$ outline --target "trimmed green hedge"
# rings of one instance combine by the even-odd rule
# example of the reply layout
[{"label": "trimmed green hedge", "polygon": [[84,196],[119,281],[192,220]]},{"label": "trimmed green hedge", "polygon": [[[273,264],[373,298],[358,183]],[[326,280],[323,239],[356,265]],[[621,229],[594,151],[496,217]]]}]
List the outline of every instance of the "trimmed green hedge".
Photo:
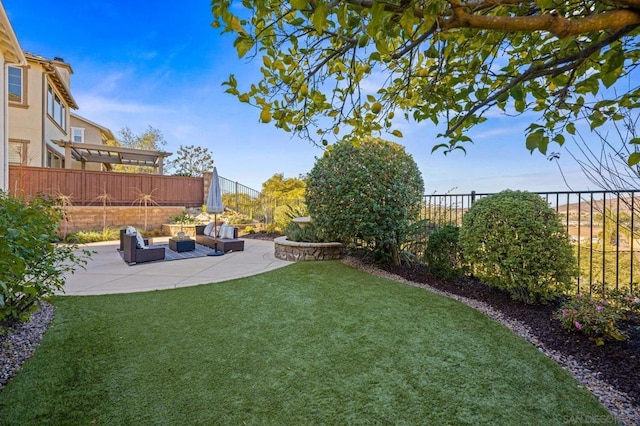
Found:
[{"label": "trimmed green hedge", "polygon": [[565,229],[560,222],[555,211],[538,195],[526,192],[508,190],[481,199],[473,204],[463,218],[463,225],[460,231],[459,240],[465,261],[471,264],[473,273],[485,283],[509,291],[513,298],[529,303],[535,303],[548,301],[568,291],[577,272],[577,264]]},{"label": "trimmed green hedge", "polygon": [[306,199],[309,211],[321,237],[327,240],[349,243],[360,241],[369,246],[377,257],[398,265],[400,260],[399,247],[404,241],[409,224],[417,219],[424,190],[424,184],[419,170],[414,160],[400,145],[377,139],[362,142],[357,146],[344,141],[332,146],[323,157],[318,159],[308,177],[306,192]]}]

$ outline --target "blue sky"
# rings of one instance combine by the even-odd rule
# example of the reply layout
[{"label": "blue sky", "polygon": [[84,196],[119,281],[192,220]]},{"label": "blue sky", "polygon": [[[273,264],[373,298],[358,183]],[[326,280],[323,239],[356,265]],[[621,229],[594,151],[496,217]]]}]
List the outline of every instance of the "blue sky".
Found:
[{"label": "blue sky", "polygon": [[[111,129],[115,134],[125,126],[140,134],[150,126],[161,130],[167,142],[166,150],[175,153],[181,145],[196,145],[206,147],[212,152],[220,175],[259,190],[263,182],[277,172],[291,178],[308,172],[322,151],[307,141],[294,138],[270,124],[259,124],[260,111],[224,93],[223,83],[232,72],[242,86],[257,78],[259,63],[240,60],[232,46],[233,39],[210,26],[212,19],[209,0],[171,1],[98,1],[1,0],[23,50],[49,58],[62,57],[74,70],[71,83],[72,93],[80,108],[76,113]],[[526,116],[518,118],[496,115],[469,134],[475,142],[467,148],[467,154],[456,152],[445,156],[440,152],[430,153],[436,143],[434,126],[424,123],[401,126],[405,138],[383,137],[401,143],[414,158],[423,174],[426,193],[496,192],[505,189],[540,191],[559,191],[568,189],[555,163],[538,153],[530,154],[525,147],[524,130],[529,123]],[[597,189],[585,179],[576,164],[565,153],[559,161],[573,190]],[[550,151],[560,151],[560,147],[552,146]]]}]

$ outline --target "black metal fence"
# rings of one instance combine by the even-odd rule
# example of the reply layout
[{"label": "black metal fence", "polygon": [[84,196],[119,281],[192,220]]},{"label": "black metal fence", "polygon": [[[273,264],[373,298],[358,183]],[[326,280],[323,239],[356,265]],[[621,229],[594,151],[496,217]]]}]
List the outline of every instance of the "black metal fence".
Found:
[{"label": "black metal fence", "polygon": [[258,191],[236,182],[223,177],[219,177],[224,206],[242,215],[251,221],[256,221],[268,225],[275,224],[282,227],[284,221],[284,217],[290,211],[298,211],[301,207],[304,211],[304,200],[298,199],[286,199],[270,197]]},{"label": "black metal fence", "polygon": [[[550,206],[555,209],[565,226],[574,248],[580,272],[577,282],[577,291],[602,294],[612,290],[637,290],[640,277],[640,205],[639,190],[619,191],[540,192],[536,193],[548,202]],[[462,218],[474,202],[490,194],[473,192],[469,194],[441,194],[425,195],[421,213],[423,219],[427,219],[430,228],[452,224],[458,226],[462,225]]]}]

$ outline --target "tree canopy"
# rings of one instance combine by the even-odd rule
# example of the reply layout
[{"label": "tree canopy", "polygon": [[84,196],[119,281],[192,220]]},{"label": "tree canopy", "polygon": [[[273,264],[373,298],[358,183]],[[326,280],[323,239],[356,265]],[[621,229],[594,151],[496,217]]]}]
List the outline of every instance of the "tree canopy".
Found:
[{"label": "tree canopy", "polygon": [[[160,151],[162,146],[166,145],[166,141],[160,130],[148,125],[147,130],[140,134],[136,134],[128,127],[122,128],[118,133],[119,137],[117,141],[110,141],[107,143],[117,146],[142,150],[149,150]],[[114,164],[112,169],[119,172],[136,173],[149,173],[153,172],[153,167],[116,164]]]},{"label": "tree canopy", "polygon": [[211,172],[214,166],[214,161],[211,153],[208,148],[193,145],[181,146],[176,154],[176,158],[171,161],[169,165],[174,170],[173,174],[181,176],[200,177],[204,175],[204,172]]},{"label": "tree canopy", "polygon": [[287,199],[292,200],[303,199],[306,186],[305,180],[301,177],[297,178],[285,178],[283,173],[277,173],[262,184],[262,194],[275,199]]},{"label": "tree canopy", "polygon": [[[565,135],[576,133],[576,121],[585,120],[593,130],[609,120],[620,120],[619,108],[637,108],[640,102],[640,79],[631,77],[640,56],[640,0],[580,1],[541,0],[533,1],[501,0],[246,0],[240,5],[230,0],[212,0],[213,26],[235,35],[234,45],[240,57],[261,57],[261,79],[256,82],[238,82],[233,74],[225,83],[228,93],[260,109],[260,120],[317,143],[327,144],[333,139],[359,139],[385,131],[401,138],[397,118],[417,121],[431,121],[441,129],[442,142],[433,147],[448,151],[461,148],[469,141],[468,130],[487,119],[487,112],[496,108],[507,114],[532,113],[526,139],[526,148],[546,153],[549,142],[564,143]],[[630,163],[640,161],[637,155]]]}]

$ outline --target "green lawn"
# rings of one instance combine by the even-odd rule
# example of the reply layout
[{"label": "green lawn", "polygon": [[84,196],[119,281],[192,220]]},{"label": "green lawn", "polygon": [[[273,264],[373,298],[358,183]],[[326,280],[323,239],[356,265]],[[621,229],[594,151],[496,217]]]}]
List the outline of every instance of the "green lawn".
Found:
[{"label": "green lawn", "polygon": [[561,424],[577,418],[601,418],[608,412],[560,367],[510,331],[467,306],[420,289],[377,278],[335,262],[305,262],[249,278],[182,289],[123,295],[55,298],[56,317],[35,355],[0,395],[0,424],[133,424],[137,425],[282,424],[516,424],[520,425]]}]

